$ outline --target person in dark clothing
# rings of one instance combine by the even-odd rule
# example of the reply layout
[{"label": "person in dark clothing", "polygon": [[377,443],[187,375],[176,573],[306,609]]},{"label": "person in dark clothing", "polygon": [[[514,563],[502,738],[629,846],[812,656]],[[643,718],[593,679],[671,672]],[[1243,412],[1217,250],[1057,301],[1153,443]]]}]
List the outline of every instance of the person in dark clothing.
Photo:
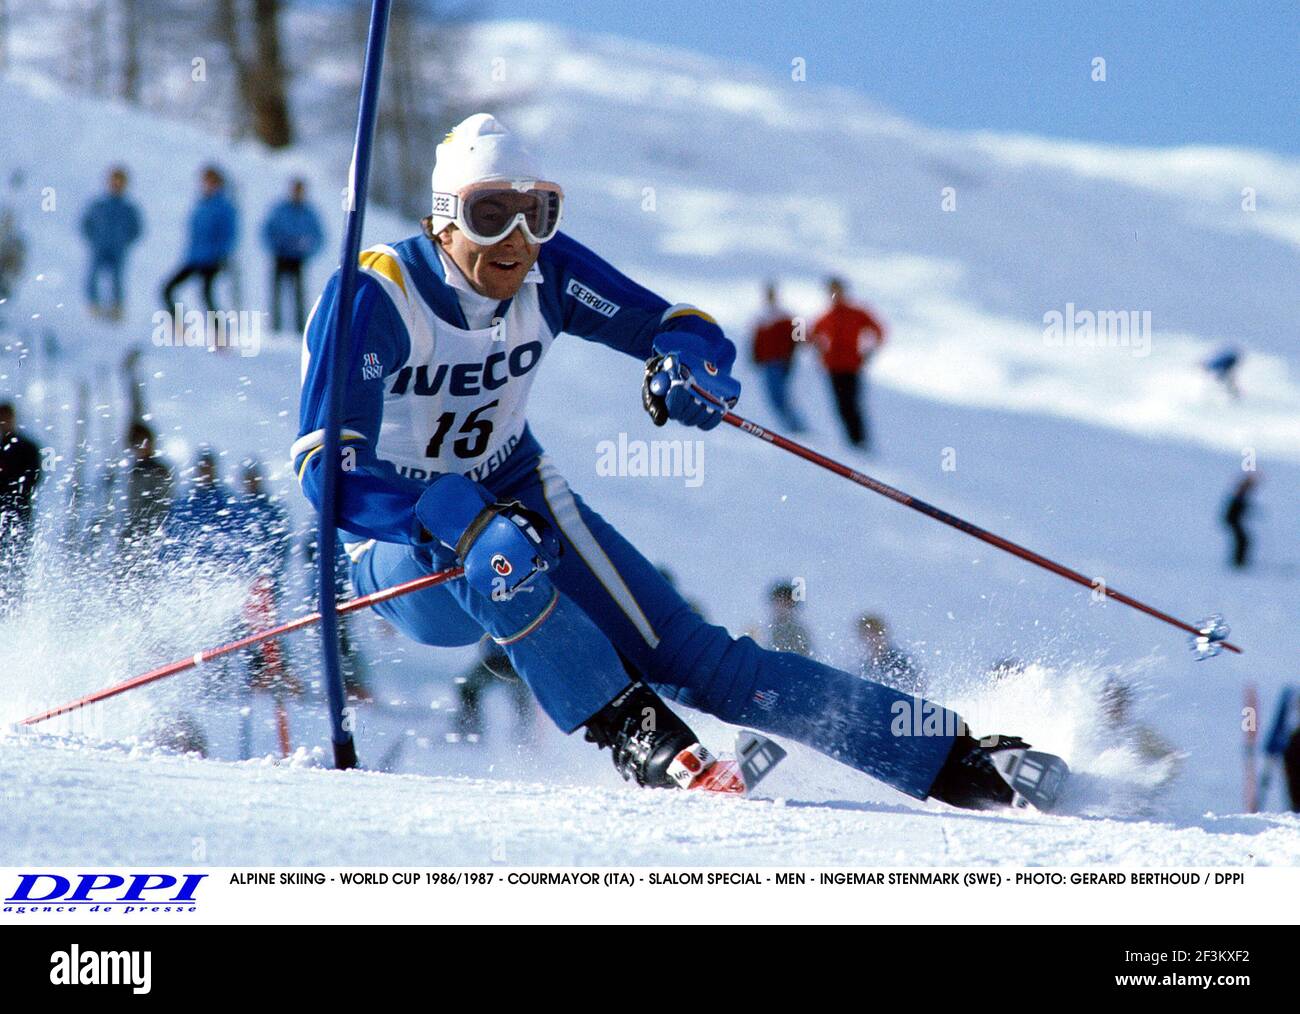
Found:
[{"label": "person in dark clothing", "polygon": [[166,518],[172,494],[173,482],[172,470],[156,453],[155,436],[151,428],[143,422],[135,422],[130,429],[129,438],[133,461],[127,476],[126,491],[126,512],[118,543],[124,547],[146,543],[159,529]]},{"label": "person in dark clothing", "polygon": [[16,603],[24,583],[34,530],[32,524],[33,496],[42,476],[41,453],[39,447],[17,430],[15,409],[12,403],[0,403],[0,579],[0,611],[5,611]]},{"label": "person in dark clothing", "polygon": [[[241,495],[232,508],[238,520],[251,578],[243,611],[244,623],[248,633],[269,628],[278,623],[282,581],[292,539],[288,514],[284,507],[265,491],[260,464],[249,458],[241,468]],[[248,690],[269,692],[274,702],[276,727],[281,755],[288,756],[292,750],[287,711],[285,705],[286,694],[299,695],[303,692],[302,682],[288,670],[281,644],[273,638],[242,652],[246,668]],[[246,724],[243,730],[241,756],[252,756],[252,727]]]},{"label": "person in dark clothing", "polygon": [[789,384],[793,368],[796,326],[792,316],[779,304],[776,283],[768,282],[765,288],[764,309],[753,325],[752,349],[754,362],[762,373],[768,398],[781,424],[794,434],[803,430],[803,422],[789,400]]},{"label": "person in dark clothing", "polygon": [[283,289],[287,282],[292,294],[295,324],[298,331],[304,330],[306,321],[302,270],[306,262],[318,253],[323,241],[323,229],[317,212],[307,200],[305,182],[297,178],[291,183],[290,196],[273,207],[262,227],[262,239],[275,261],[271,286],[273,330],[282,331],[283,318],[281,311]]},{"label": "person in dark clothing", "polygon": [[131,425],[145,421],[148,414],[145,395],[145,383],[140,379],[137,370],[142,353],[139,348],[131,348],[124,355],[120,369],[124,392],[129,406]]},{"label": "person in dark clothing", "polygon": [[137,420],[129,428],[127,439],[131,456],[128,467],[111,471],[108,476],[105,514],[99,523],[101,536],[107,535],[109,529],[115,529],[114,539],[117,549],[117,571],[122,574],[133,563],[147,556],[170,508],[173,485],[172,469],[156,454],[155,433],[145,422]]},{"label": "person in dark clothing", "polygon": [[22,170],[15,170],[9,177],[9,197],[0,204],[0,325],[7,325],[11,302],[14,297],[26,263],[27,255],[27,240],[20,218],[20,209],[24,202],[23,197],[25,175]]},{"label": "person in dark clothing", "polygon": [[137,568],[151,558],[156,547],[156,536],[169,511],[173,487],[172,471],[156,453],[156,436],[145,420],[147,413],[143,383],[137,373],[141,351],[134,347],[125,354],[121,367],[123,387],[129,406],[130,423],[126,435],[127,456],[108,465],[104,477],[104,504],[91,523],[84,549],[90,550],[100,543],[115,547],[114,570],[118,577],[138,577]]},{"label": "person in dark clothing", "polygon": [[536,708],[529,689],[514,669],[505,650],[489,638],[484,638],[480,643],[480,660],[467,672],[455,680],[459,704],[454,731],[449,738],[454,742],[478,743],[485,732],[482,710],[482,695],[494,685],[504,685],[509,690],[516,719],[514,741],[519,744],[529,739],[533,731]]},{"label": "person in dark clothing", "polygon": [[1283,761],[1287,779],[1291,811],[1300,812],[1300,727],[1297,728],[1290,737],[1283,755]]},{"label": "person in dark clothing", "polygon": [[260,463],[252,459],[246,459],[241,466],[240,480],[242,494],[234,506],[242,529],[241,540],[248,556],[248,571],[253,574],[270,578],[278,595],[291,545],[292,536],[288,514],[283,505],[265,490]]},{"label": "person in dark clothing", "polygon": [[33,495],[41,477],[41,456],[39,446],[17,430],[15,407],[11,402],[0,403],[0,511],[24,525],[30,525]]},{"label": "person in dark clothing", "polygon": [[1232,540],[1230,564],[1237,569],[1245,569],[1249,566],[1251,547],[1250,535],[1245,526],[1245,522],[1252,508],[1251,499],[1258,481],[1256,473],[1247,473],[1240,481],[1226,504],[1223,515],[1223,523],[1229,530]]},{"label": "person in dark clothing", "polygon": [[214,281],[225,265],[234,248],[237,237],[238,219],[235,207],[226,194],[224,174],[216,167],[208,166],[201,173],[201,196],[190,215],[188,244],[184,262],[164,284],[163,295],[164,309],[173,313],[178,287],[197,274],[201,280],[204,303],[208,311],[215,310]]},{"label": "person in dark clothing", "polygon": [[[338,646],[345,693],[349,700],[370,701],[375,698],[370,686],[364,656],[358,648],[353,629],[356,613],[346,613],[337,618]],[[311,602],[315,600],[318,574],[318,534],[314,526],[302,536],[299,545],[301,551],[305,582]],[[347,581],[349,559],[344,545],[340,539],[336,544],[334,583],[337,600],[343,601],[350,597]]]},{"label": "person in dark clothing", "polygon": [[[113,167],[109,174],[107,192],[96,199],[86,208],[81,221],[81,232],[90,249],[90,261],[86,281],[86,298],[92,313],[105,316],[112,320],[121,320],[123,312],[125,259],[130,247],[138,240],[143,230],[141,214],[137,206],[126,196],[127,174],[123,167]],[[101,280],[106,274],[108,279],[110,295],[107,301],[101,298]]]}]

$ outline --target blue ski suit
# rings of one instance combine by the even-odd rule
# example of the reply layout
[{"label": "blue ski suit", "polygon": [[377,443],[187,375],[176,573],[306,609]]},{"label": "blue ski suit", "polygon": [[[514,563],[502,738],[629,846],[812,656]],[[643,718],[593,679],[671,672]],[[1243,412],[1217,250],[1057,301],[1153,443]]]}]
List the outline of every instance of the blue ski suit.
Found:
[{"label": "blue ski suit", "polygon": [[[924,798],[950,750],[960,719],[943,708],[795,654],[771,651],[703,620],[645,557],[573,491],[545,455],[523,417],[526,397],[538,361],[561,332],[607,345],[644,361],[657,352],[692,352],[729,371],[736,351],[710,316],[688,305],[675,306],[632,281],[562,232],[541,247],[538,262],[515,297],[497,306],[489,327],[470,326],[460,299],[468,283],[425,235],[364,251],[352,315],[354,343],[345,385],[339,496],[340,525],[349,535],[354,589],[364,594],[454,565],[454,552],[430,538],[415,518],[415,505],[433,477],[454,470],[484,485],[495,500],[518,500],[554,525],[564,549],[560,564],[508,601],[493,600],[459,580],[382,603],[375,609],[412,639],[430,645],[463,647],[488,634],[500,643],[551,719],[566,733],[576,730],[635,679],[643,679],[665,698],[747,727],[801,742],[917,798]],[[304,494],[319,507],[322,480],[325,362],[331,317],[339,310],[337,273],[312,311],[304,339],[299,437],[291,452]]]}]

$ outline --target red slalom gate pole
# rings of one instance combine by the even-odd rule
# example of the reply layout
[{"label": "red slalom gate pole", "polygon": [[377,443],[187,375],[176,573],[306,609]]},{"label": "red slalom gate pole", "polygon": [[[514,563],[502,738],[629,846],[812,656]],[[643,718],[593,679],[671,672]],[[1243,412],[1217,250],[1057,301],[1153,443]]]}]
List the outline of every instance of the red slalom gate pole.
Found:
[{"label": "red slalom gate pole", "polygon": [[[847,466],[726,410],[722,419],[734,427],[938,521],[1091,590],[1101,590],[1106,596],[1185,632],[1199,636],[1203,633],[1200,629],[1132,597],[1113,589],[1107,584],[1099,584],[1078,572]],[[1241,648],[1227,641],[1219,641],[1218,646],[1238,654],[1243,653]],[[717,402],[693,383],[692,389],[707,400]]]},{"label": "red slalom gate pole", "polygon": [[[24,719],[20,724],[33,725],[88,705],[102,701],[196,667],[211,660],[312,625],[321,620],[321,612],[315,612],[267,630],[255,633],[220,646],[204,650],[187,659],[180,660],[87,695],[56,708]],[[342,615],[417,591],[436,586],[461,577],[464,568],[456,566],[337,604],[336,615]]]}]

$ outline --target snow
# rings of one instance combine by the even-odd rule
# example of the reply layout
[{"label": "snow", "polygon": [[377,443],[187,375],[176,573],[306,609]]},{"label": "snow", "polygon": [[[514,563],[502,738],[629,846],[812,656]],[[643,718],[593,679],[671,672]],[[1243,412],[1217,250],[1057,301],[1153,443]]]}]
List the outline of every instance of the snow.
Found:
[{"label": "snow", "polygon": [[[1300,860],[1300,819],[1292,815],[1205,816],[1177,821],[964,813],[929,804],[772,798],[751,800],[538,782],[328,771],[290,764],[210,762],[136,750],[22,741],[0,748],[0,774],[7,814],[4,864],[54,866],[138,865],[293,866],[370,865],[471,866],[512,865],[869,866],[1088,865],[1142,866],[1293,865]],[[93,831],[85,825],[89,813],[99,820]]]},{"label": "snow", "polygon": [[[478,747],[445,742],[453,678],[473,655],[410,646],[370,619],[358,628],[381,704],[359,706],[361,759],[377,771],[322,771],[325,729],[318,683],[289,709],[298,755],[234,763],[241,707],[248,707],[259,754],[275,746],[268,705],[205,696],[212,673],[192,673],[32,731],[0,734],[0,865],[189,863],[252,864],[971,864],[1294,865],[1300,858],[1300,827],[1293,816],[1233,814],[1241,807],[1242,684],[1258,685],[1267,719],[1278,689],[1295,677],[1300,393],[1294,323],[1300,310],[1300,163],[1259,151],[1117,149],[1003,135],[939,132],[898,118],[858,96],[640,44],[502,22],[482,29],[482,50],[507,57],[509,94],[530,96],[508,119],[530,134],[570,196],[565,228],[657,291],[708,307],[741,342],[763,278],[775,275],[795,312],[815,313],[826,273],[842,274],[891,321],[891,338],[871,377],[880,452],[866,459],[842,445],[817,368],[803,361],[794,380],[813,429],[806,441],[873,475],[1189,620],[1223,611],[1246,655],[1194,663],[1181,635],[725,428],[703,437],[704,483],[598,474],[601,440],[698,439],[695,431],[655,430],[638,409],[639,364],[576,340],[558,341],[533,392],[532,425],[560,469],[594,507],[673,570],[686,593],[735,632],[758,628],[771,581],[802,576],[816,648],[829,662],[851,666],[856,615],[879,610],[930,676],[930,696],[961,709],[979,730],[1015,733],[1067,757],[1077,772],[1060,814],[975,815],[915,802],[797,746],[756,800],[715,799],[629,790],[590,747],[541,727],[511,745],[505,703],[491,700],[495,739]],[[217,443],[227,475],[245,454],[260,457],[300,521],[308,518],[285,461],[297,419],[297,346],[291,336],[267,336],[255,357],[222,356],[147,345],[157,282],[173,265],[197,167],[215,157],[228,168],[244,211],[244,303],[265,302],[254,228],[291,176],[304,174],[329,217],[334,250],[342,217],[330,201],[346,169],[301,149],[277,156],[115,105],[69,95],[28,71],[0,80],[0,112],[14,125],[0,167],[26,166],[30,271],[0,342],[0,397],[16,397],[25,426],[69,461],[77,382],[91,384],[91,436],[105,453],[117,447],[121,396],[112,372],[130,342],[144,343],[150,407],[168,457],[186,465],[200,442]],[[29,609],[0,627],[1,724],[225,639],[239,598],[219,582],[174,588],[71,572],[57,553],[44,558]],[[131,318],[118,329],[82,315],[76,218],[110,160],[127,159],[150,232],[132,261]],[[1216,516],[1248,450],[1261,466],[1260,568],[1244,575],[1226,571]],[[1067,308],[1152,311],[1150,349],[1050,347],[1043,316]],[[1135,688],[1137,719],[1176,748],[1176,759],[1147,762],[1131,738],[1106,728],[1099,695],[1117,677]],[[177,756],[150,744],[161,722],[180,709],[202,716],[217,761]],[[1226,340],[1246,347],[1241,402],[1231,402],[1199,376],[1198,362]],[[408,235],[414,226],[376,209],[366,223],[370,242]],[[770,419],[742,350],[743,414]],[[316,670],[308,635],[288,647],[309,680]],[[1024,671],[993,683],[989,663],[1012,656]],[[701,718],[696,726],[714,746],[730,739],[722,724]],[[1242,210],[1242,187],[1258,191],[1258,212]],[[43,353],[45,330],[58,335],[61,357]],[[955,187],[957,211],[941,211],[941,189]],[[35,210],[46,187],[58,197],[53,211]],[[319,288],[331,267],[323,256],[310,277]]]}]

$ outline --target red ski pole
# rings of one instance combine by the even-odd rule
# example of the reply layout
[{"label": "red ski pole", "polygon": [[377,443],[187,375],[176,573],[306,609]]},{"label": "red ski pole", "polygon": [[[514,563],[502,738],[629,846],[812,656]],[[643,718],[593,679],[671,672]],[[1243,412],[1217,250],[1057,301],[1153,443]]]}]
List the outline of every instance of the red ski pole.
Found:
[{"label": "red ski pole", "polygon": [[[312,625],[320,621],[321,613],[315,612],[267,630],[255,633],[223,645],[198,652],[194,656],[180,660],[87,695],[56,708],[24,719],[20,724],[32,725],[96,702],[102,701],[196,667],[211,660]],[[341,615],[456,579],[463,575],[463,568],[456,566],[427,575],[338,604],[335,613]]]},{"label": "red ski pole", "polygon": [[[1108,597],[1197,637],[1206,636],[1204,631],[1078,572],[849,467],[729,411],[724,411],[723,420],[734,427],[802,458],[855,483],[971,536],[1087,588],[1100,591]],[[1240,654],[1242,649],[1228,641],[1211,638],[1215,646]],[[702,397],[717,404],[717,400],[693,383],[691,388]]]}]

